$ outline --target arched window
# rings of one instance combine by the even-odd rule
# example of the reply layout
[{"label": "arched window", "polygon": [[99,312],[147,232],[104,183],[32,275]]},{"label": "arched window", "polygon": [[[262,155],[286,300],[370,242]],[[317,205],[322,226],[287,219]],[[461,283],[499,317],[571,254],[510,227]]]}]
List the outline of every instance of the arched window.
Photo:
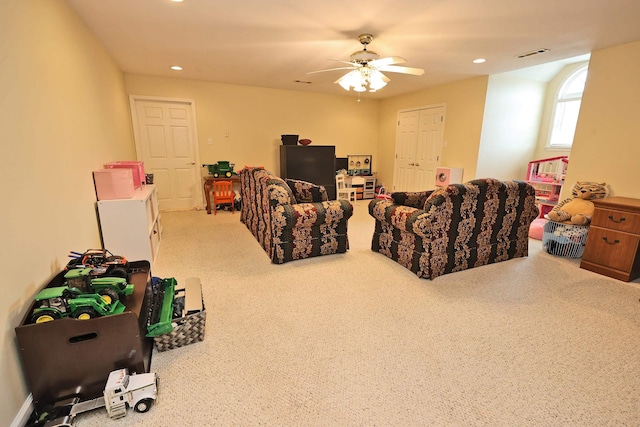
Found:
[{"label": "arched window", "polygon": [[587,64],[567,76],[561,85],[556,99],[553,118],[548,146],[550,148],[571,148],[573,141],[577,122],[588,69]]}]

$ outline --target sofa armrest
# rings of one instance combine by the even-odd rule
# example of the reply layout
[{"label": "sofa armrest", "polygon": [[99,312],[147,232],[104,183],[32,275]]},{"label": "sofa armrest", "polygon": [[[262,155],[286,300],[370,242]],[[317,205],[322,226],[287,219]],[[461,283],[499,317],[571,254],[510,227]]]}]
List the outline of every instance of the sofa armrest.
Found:
[{"label": "sofa armrest", "polygon": [[328,201],[328,196],[324,186],[314,184],[306,181],[291,179],[284,180],[291,190],[297,203],[318,202]]},{"label": "sofa armrest", "polygon": [[424,207],[425,202],[434,190],[427,190],[429,191],[413,192],[395,192],[391,194],[392,198],[395,204],[401,205],[408,206],[420,209]]},{"label": "sofa armrest", "polygon": [[387,223],[400,230],[414,233],[423,238],[429,237],[432,231],[432,218],[430,214],[424,210],[409,206],[397,204],[392,201],[381,199],[373,199],[369,204],[369,214],[381,222]]},{"label": "sofa armrest", "polygon": [[335,200],[331,201],[308,203],[282,204],[274,207],[273,212],[273,219],[276,226],[284,228],[309,227],[319,226],[325,224],[333,224],[348,220],[353,215],[353,206],[347,200]]}]

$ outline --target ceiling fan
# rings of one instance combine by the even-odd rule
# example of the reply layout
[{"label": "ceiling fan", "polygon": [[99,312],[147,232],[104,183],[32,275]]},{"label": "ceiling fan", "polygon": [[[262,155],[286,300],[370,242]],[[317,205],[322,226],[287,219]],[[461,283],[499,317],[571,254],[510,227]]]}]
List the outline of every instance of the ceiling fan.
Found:
[{"label": "ceiling fan", "polygon": [[361,34],[358,39],[364,48],[351,54],[349,61],[339,61],[350,65],[348,66],[328,69],[309,72],[308,74],[340,70],[352,70],[333,83],[339,83],[346,90],[353,88],[354,91],[359,92],[369,91],[374,92],[384,87],[391,80],[381,72],[381,71],[415,75],[419,76],[425,73],[423,69],[400,66],[396,65],[408,62],[405,59],[397,56],[382,58],[375,52],[367,50],[367,46],[373,39],[373,35],[369,34]]}]

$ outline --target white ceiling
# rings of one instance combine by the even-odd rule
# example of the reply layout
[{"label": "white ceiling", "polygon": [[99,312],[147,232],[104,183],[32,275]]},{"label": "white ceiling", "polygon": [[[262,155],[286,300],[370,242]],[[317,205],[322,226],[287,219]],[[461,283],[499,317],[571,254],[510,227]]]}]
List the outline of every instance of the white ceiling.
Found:
[{"label": "white ceiling", "polygon": [[[474,76],[501,73],[586,54],[594,50],[640,40],[640,0],[375,0],[361,1],[339,0],[185,0],[181,3],[163,0],[67,0],[81,18],[101,41],[125,73],[173,77],[272,88],[336,94],[348,94],[335,81],[347,71],[306,74],[311,71],[340,66],[334,60],[348,60],[350,54],[362,48],[357,38],[360,33],[372,33],[375,39],[368,47],[382,56],[401,56],[408,60],[406,66],[425,69],[424,76],[415,76],[387,73],[392,81],[378,93],[366,93],[365,97],[384,98]],[[517,55],[544,48],[550,52],[521,59]],[[472,60],[479,57],[488,59],[484,64],[473,64]],[[171,65],[182,65],[183,71],[171,71]]]}]

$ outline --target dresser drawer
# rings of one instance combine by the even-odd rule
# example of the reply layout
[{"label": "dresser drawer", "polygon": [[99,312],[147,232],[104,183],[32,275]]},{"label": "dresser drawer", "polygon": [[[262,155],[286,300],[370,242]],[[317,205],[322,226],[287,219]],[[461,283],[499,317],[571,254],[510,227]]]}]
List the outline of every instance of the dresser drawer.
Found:
[{"label": "dresser drawer", "polygon": [[622,232],[605,229],[592,225],[590,228],[582,260],[586,262],[602,265],[612,269],[628,272],[632,270],[638,245],[640,241],[640,236]]},{"label": "dresser drawer", "polygon": [[632,233],[640,234],[640,214],[627,212],[614,209],[608,209],[599,207],[595,209],[591,224],[595,226]]}]

